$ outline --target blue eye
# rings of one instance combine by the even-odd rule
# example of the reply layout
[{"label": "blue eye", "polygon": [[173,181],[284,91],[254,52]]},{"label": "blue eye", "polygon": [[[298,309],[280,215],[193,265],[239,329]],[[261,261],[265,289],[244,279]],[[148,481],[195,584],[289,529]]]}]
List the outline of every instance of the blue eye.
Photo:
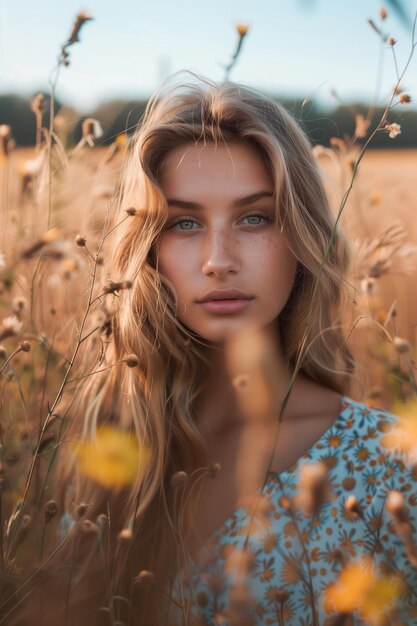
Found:
[{"label": "blue eye", "polygon": [[[196,224],[198,223],[189,218],[182,218],[184,219],[179,219],[170,226],[169,225],[169,230],[176,230],[182,232],[194,230],[194,227],[188,228],[183,228],[181,227],[177,229],[176,227],[181,224]],[[243,220],[257,218],[258,220],[257,222],[248,222],[254,226],[259,226],[263,224],[260,220],[264,220],[264,222],[269,223],[275,220],[271,218],[260,214],[252,214],[243,218]]]},{"label": "blue eye", "polygon": [[[197,223],[190,219],[181,219],[183,220],[179,220],[171,225],[170,229],[174,229],[177,225],[185,223],[192,224],[193,224]],[[181,228],[178,230],[192,230],[192,228]]]},{"label": "blue eye", "polygon": [[[270,218],[268,218],[260,214],[254,214],[247,216],[243,219],[260,218],[266,221],[271,221]],[[258,225],[261,223],[259,222],[249,222],[253,225]]]}]

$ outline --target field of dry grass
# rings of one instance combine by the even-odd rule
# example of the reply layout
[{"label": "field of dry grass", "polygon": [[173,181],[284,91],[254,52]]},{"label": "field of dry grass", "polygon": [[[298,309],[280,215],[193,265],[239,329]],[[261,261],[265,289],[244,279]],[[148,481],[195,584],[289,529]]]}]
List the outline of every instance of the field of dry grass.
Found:
[{"label": "field of dry grass", "polygon": [[[77,406],[79,365],[81,343],[86,356],[82,378],[88,378],[100,364],[110,332],[105,309],[97,327],[89,323],[90,315],[107,296],[117,297],[118,286],[108,282],[122,278],[104,274],[103,263],[107,253],[108,217],[115,215],[117,190],[129,138],[122,134],[107,148],[98,147],[97,123],[90,119],[83,122],[83,137],[76,147],[67,146],[66,137],[71,124],[63,115],[51,116],[49,128],[41,128],[44,101],[40,99],[31,106],[38,120],[36,149],[14,148],[11,128],[0,125],[0,578],[0,598],[4,590],[6,600],[0,607],[0,624],[5,623],[14,599],[32,577],[17,590],[14,585],[24,571],[33,572],[35,563],[43,564],[56,542],[49,530],[51,521],[59,516],[54,491],[55,460],[60,446],[70,443],[62,437],[69,409]],[[368,404],[397,412],[404,408],[415,431],[417,332],[417,296],[415,288],[417,269],[417,151],[366,151],[359,164],[358,138],[366,141],[368,127],[357,115],[355,136],[345,140],[335,139],[330,149],[319,146],[314,149],[335,216],[346,197],[340,224],[353,252],[349,279],[352,289],[342,331],[357,360],[358,370],[351,396]],[[100,535],[104,527],[103,514],[95,520],[83,519],[88,506],[81,502],[74,514],[87,536]],[[77,32],[91,17],[83,13],[78,15],[70,38],[61,51],[60,64],[67,63],[67,47],[77,40]],[[239,23],[237,51],[226,71],[230,73],[249,27]],[[378,132],[390,132],[394,141],[399,128],[382,118]],[[110,366],[136,367],[139,363],[137,355],[131,355]],[[122,459],[126,444],[120,431],[114,437],[117,455]],[[119,536],[129,543],[133,531],[126,524]],[[392,94],[408,104],[407,95],[400,92],[399,81]],[[405,547],[417,562],[415,545],[409,540]],[[373,599],[380,618],[380,600]],[[372,626],[382,626],[383,622],[373,621]],[[353,507],[347,513],[357,515]],[[137,466],[133,450],[133,465]]]}]

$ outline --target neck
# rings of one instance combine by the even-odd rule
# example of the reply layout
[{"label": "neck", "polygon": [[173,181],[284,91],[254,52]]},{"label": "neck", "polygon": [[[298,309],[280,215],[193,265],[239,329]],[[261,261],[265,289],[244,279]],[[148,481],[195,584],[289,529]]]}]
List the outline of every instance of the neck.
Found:
[{"label": "neck", "polygon": [[245,331],[221,345],[217,344],[206,348],[205,355],[211,364],[205,387],[195,405],[195,420],[202,434],[218,436],[228,429],[238,426],[249,427],[254,421],[258,426],[276,421],[279,409],[288,389],[291,373],[283,358],[276,331],[252,328]]}]

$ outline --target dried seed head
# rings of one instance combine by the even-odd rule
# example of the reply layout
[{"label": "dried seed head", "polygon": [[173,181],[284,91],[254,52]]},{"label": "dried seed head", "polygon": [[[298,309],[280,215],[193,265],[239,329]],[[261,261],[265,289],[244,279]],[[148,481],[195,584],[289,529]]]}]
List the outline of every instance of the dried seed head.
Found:
[{"label": "dried seed head", "polygon": [[391,490],[389,493],[385,503],[385,507],[395,520],[400,524],[407,523],[409,520],[408,512],[404,501],[404,497],[402,493],[396,490]]},{"label": "dried seed head", "polygon": [[123,362],[130,368],[134,368],[140,365],[140,360],[138,356],[134,354],[129,355],[123,359]]},{"label": "dried seed head", "polygon": [[58,507],[56,502],[54,500],[50,500],[45,504],[44,511],[44,516],[45,522],[46,524],[50,522],[56,515],[58,511]]},{"label": "dried seed head", "polygon": [[27,341],[22,341],[20,345],[20,349],[24,352],[30,352],[31,348],[31,344]]},{"label": "dried seed head", "polygon": [[360,517],[362,517],[363,513],[363,511],[355,495],[351,495],[346,499],[345,504],[345,510],[349,512],[349,513],[353,513],[359,516]]},{"label": "dried seed head", "polygon": [[396,41],[392,36],[390,39],[389,37],[388,43],[390,46],[394,46],[397,42]]},{"label": "dried seed head", "polygon": [[104,293],[107,294],[113,293],[114,294],[119,291],[125,289],[129,289],[131,288],[133,283],[131,281],[127,280],[119,282],[114,282],[110,280],[108,280],[104,288]]},{"label": "dried seed head", "polygon": [[57,227],[53,227],[44,233],[41,237],[41,241],[43,244],[55,242],[56,241],[62,237],[62,230]]},{"label": "dried seed head", "polygon": [[[65,45],[70,45],[76,42],[79,42],[79,38],[78,36],[82,27],[86,22],[94,19],[90,14],[85,11],[82,11],[77,14],[70,36]],[[68,56],[67,52],[64,53]]]},{"label": "dried seed head", "polygon": [[132,533],[131,529],[127,528],[125,528],[120,531],[118,536],[119,540],[126,543],[131,541],[133,536]]},{"label": "dried seed head", "polygon": [[102,513],[97,516],[96,521],[99,526],[104,526],[102,525],[108,524],[109,520],[108,516],[106,514]]},{"label": "dried seed head", "polygon": [[246,374],[241,374],[233,378],[232,382],[233,388],[234,386],[237,390],[241,390],[249,388],[250,383],[250,376]]},{"label": "dried seed head", "polygon": [[385,20],[387,16],[387,11],[385,7],[383,6],[381,6],[379,12],[381,20]]},{"label": "dried seed head", "polygon": [[393,341],[394,346],[397,353],[402,354],[409,354],[411,348],[410,343],[406,340],[400,337],[396,336]]},{"label": "dried seed head", "polygon": [[371,277],[365,277],[361,282],[360,289],[362,293],[366,293],[369,294],[374,292],[376,284],[375,278]]},{"label": "dried seed head", "polygon": [[361,114],[357,114],[355,117],[355,133],[358,138],[364,138],[367,136],[369,127],[370,125],[370,120],[368,120]]},{"label": "dried seed head", "polygon": [[95,523],[88,519],[83,519],[80,523],[80,528],[83,533],[88,534],[98,534],[100,529],[99,530],[99,526]]},{"label": "dried seed head", "polygon": [[75,237],[75,242],[77,246],[81,247],[85,247],[87,239],[79,234]]},{"label": "dried seed head", "polygon": [[294,507],[292,498],[286,495],[284,495],[280,497],[279,502],[282,507],[285,510],[289,512],[293,511]]},{"label": "dried seed head", "polygon": [[31,104],[31,108],[37,117],[42,116],[45,99],[45,97],[42,93],[39,93],[32,99]]},{"label": "dried seed head", "polygon": [[137,215],[137,209],[133,208],[135,207],[131,207],[125,210],[126,212],[129,216],[133,216]]},{"label": "dried seed head", "polygon": [[311,516],[317,513],[319,509],[329,497],[330,493],[330,486],[328,480],[328,468],[324,462],[307,462],[300,468],[299,491],[295,498],[296,506],[302,509],[307,516]]},{"label": "dried seed head", "polygon": [[102,128],[99,122],[94,118],[89,117],[84,120],[82,124],[82,135],[85,140],[99,138],[104,134]]},{"label": "dried seed head", "polygon": [[208,469],[208,473],[209,477],[215,479],[221,469],[221,464],[218,462],[211,464]]},{"label": "dried seed head", "polygon": [[1,125],[0,126],[0,138],[4,139],[8,138],[11,134],[11,128],[9,125],[3,124]]},{"label": "dried seed head", "polygon": [[134,580],[139,583],[144,584],[150,584],[155,582],[155,578],[153,572],[152,572],[148,570],[141,570],[138,575]]},{"label": "dried seed head", "polygon": [[171,478],[171,485],[176,488],[183,486],[187,481],[188,479],[188,474],[184,471],[178,471],[173,474]]},{"label": "dried seed head", "polygon": [[397,137],[401,132],[401,126],[397,123],[387,123],[385,127],[385,128],[388,132],[388,136],[393,139]]},{"label": "dried seed head", "polygon": [[86,503],[80,503],[77,508],[76,511],[76,512],[78,519],[81,519],[85,514],[87,510],[88,506]]},{"label": "dried seed head", "polygon": [[0,338],[5,338],[10,337],[16,335],[21,329],[23,325],[16,315],[12,314],[2,320],[0,327]]},{"label": "dried seed head", "polygon": [[248,33],[249,28],[249,24],[243,23],[237,23],[236,26],[236,30],[239,36],[242,38]]},{"label": "dried seed head", "polygon": [[15,298],[14,298],[12,302],[12,310],[15,315],[20,319],[21,319],[22,314],[26,306],[27,302],[26,298],[20,296]]},{"label": "dried seed head", "polygon": [[400,103],[405,104],[409,103],[411,102],[411,98],[409,94],[401,93],[399,99]]}]

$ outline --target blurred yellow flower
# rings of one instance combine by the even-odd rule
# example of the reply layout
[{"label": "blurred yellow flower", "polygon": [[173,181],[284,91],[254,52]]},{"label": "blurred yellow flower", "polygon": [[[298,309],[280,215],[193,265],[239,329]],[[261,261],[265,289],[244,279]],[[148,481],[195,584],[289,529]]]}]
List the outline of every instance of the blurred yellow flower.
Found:
[{"label": "blurred yellow flower", "polygon": [[402,592],[404,586],[398,577],[378,577],[371,559],[364,559],[348,564],[341,572],[338,580],[327,587],[324,598],[324,607],[327,612],[348,612],[357,611],[370,626],[382,626],[386,624],[387,612],[393,608],[393,604]]},{"label": "blurred yellow flower", "polygon": [[119,147],[127,145],[127,142],[128,138],[127,133],[122,133],[116,136],[115,142]]},{"label": "blurred yellow flower", "polygon": [[397,403],[392,407],[391,412],[399,418],[396,425],[386,434],[381,439],[381,444],[385,449],[397,448],[405,455],[408,461],[413,464],[417,462],[417,398],[407,401],[407,404]]},{"label": "blurred yellow flower", "polygon": [[95,440],[81,443],[75,446],[75,451],[79,465],[79,471],[107,488],[120,488],[133,483],[138,472],[146,466],[150,457],[149,451],[139,445],[135,436],[112,427],[107,426],[99,429]]}]

